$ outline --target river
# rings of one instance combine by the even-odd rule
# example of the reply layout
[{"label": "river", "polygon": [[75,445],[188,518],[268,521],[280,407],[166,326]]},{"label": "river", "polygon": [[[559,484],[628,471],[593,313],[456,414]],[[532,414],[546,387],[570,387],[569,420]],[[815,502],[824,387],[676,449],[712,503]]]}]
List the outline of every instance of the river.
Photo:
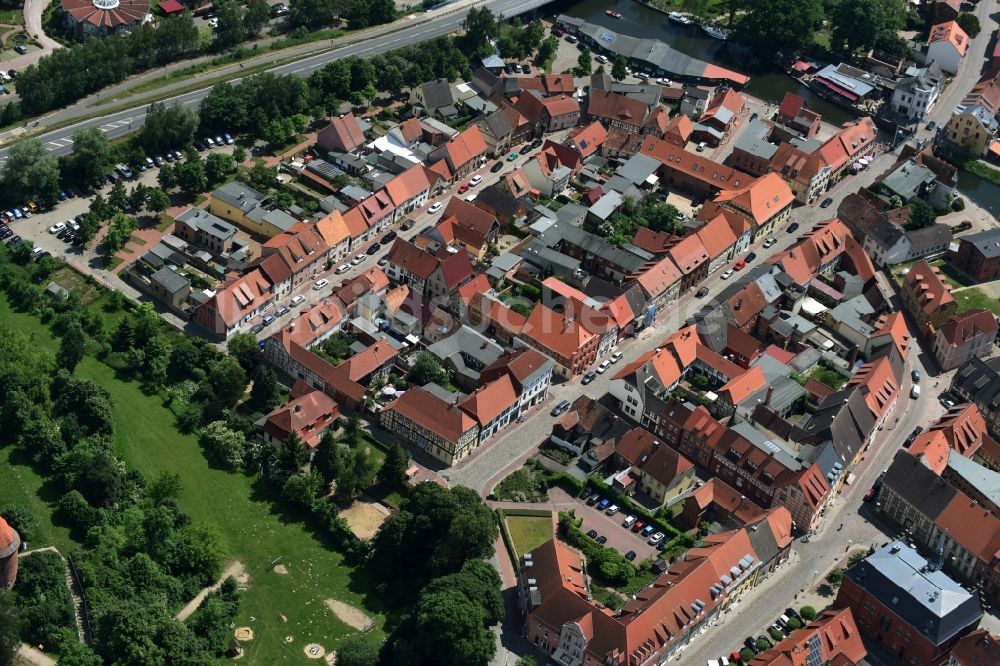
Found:
[{"label": "river", "polygon": [[959,170],[958,183],[958,189],[961,194],[967,197],[989,212],[994,217],[1000,216],[1000,187],[973,174],[964,170]]},{"label": "river", "polygon": [[[682,26],[668,21],[667,16],[633,0],[619,0],[612,2],[605,0],[559,0],[546,6],[544,11],[549,14],[567,14],[630,36],[661,40],[677,50],[702,60],[748,74],[752,78],[745,90],[748,94],[779,104],[786,92],[793,92],[803,97],[808,107],[821,114],[825,121],[838,125],[855,117],[849,112],[826,101],[781,71],[746,71],[745,59],[740,57],[739,47],[708,37],[699,28]],[[605,13],[610,8],[621,14],[621,19],[612,18]]]}]

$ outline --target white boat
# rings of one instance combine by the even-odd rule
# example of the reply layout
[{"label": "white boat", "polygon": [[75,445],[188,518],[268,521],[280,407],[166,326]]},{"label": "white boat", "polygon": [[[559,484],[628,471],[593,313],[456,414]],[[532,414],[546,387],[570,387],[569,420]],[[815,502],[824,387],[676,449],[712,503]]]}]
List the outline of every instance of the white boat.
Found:
[{"label": "white boat", "polygon": [[706,24],[702,26],[702,30],[709,36],[715,39],[722,40],[728,39],[728,32],[717,26],[710,24]]},{"label": "white boat", "polygon": [[668,15],[668,19],[673,22],[678,23],[684,25],[690,25],[692,22],[692,20],[683,14],[676,12],[670,12]]}]

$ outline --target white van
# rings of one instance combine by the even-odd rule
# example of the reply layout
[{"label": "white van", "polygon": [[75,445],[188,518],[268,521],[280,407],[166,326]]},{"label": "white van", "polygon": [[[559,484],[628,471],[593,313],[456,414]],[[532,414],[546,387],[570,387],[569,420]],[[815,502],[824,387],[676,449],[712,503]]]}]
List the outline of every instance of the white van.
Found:
[{"label": "white van", "polygon": [[623,523],[623,527],[629,528],[634,524],[637,518],[631,515],[626,517]]},{"label": "white van", "polygon": [[619,510],[618,506],[614,504],[612,504],[606,511],[607,516],[612,516],[616,514]]}]

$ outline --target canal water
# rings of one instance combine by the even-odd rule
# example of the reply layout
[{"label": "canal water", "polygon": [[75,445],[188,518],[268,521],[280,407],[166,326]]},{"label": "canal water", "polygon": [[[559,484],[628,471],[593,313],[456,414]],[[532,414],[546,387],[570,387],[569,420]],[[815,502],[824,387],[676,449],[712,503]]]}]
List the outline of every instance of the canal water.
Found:
[{"label": "canal water", "polygon": [[[555,15],[564,14],[583,19],[591,23],[603,26],[620,33],[636,37],[657,39],[686,54],[708,62],[737,70],[752,77],[745,91],[754,96],[779,104],[786,92],[793,92],[804,98],[808,107],[821,114],[825,121],[838,125],[854,118],[849,112],[824,100],[783,72],[775,70],[765,71],[748,71],[745,64],[748,59],[737,45],[710,38],[697,27],[680,25],[669,21],[666,15],[633,0],[560,0],[545,6],[545,12]],[[608,9],[618,12],[623,18],[617,19],[605,14]]]},{"label": "canal water", "polygon": [[960,193],[973,201],[986,210],[995,218],[1000,214],[1000,187],[973,174],[964,170],[959,170],[958,187]]}]

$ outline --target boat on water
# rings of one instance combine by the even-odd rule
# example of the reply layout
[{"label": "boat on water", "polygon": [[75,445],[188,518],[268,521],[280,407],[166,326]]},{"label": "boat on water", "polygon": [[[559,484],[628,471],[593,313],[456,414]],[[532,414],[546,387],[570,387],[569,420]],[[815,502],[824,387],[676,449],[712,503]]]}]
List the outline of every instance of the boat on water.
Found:
[{"label": "boat on water", "polygon": [[725,30],[713,24],[706,24],[702,26],[702,30],[710,37],[720,40],[728,40],[728,32]]},{"label": "boat on water", "polygon": [[622,18],[622,14],[614,11],[610,9],[609,9],[605,11],[607,15],[612,17],[613,18],[620,19]]},{"label": "boat on water", "polygon": [[673,22],[683,25],[690,25],[694,22],[685,15],[678,12],[670,12],[668,15],[668,19]]}]

